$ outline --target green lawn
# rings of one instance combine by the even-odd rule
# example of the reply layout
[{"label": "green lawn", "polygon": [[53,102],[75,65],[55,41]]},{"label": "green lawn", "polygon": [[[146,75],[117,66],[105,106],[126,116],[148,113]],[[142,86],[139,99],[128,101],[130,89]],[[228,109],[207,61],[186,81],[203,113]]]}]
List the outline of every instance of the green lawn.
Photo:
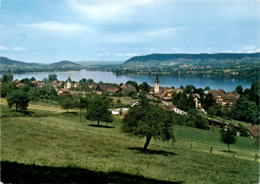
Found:
[{"label": "green lawn", "polygon": [[119,101],[120,99],[120,103],[124,105],[130,105],[131,102],[136,101],[130,97],[109,97],[114,101],[112,102],[116,104],[118,99]]},{"label": "green lawn", "polygon": [[[79,122],[79,118],[77,113],[70,113],[68,114],[57,111],[49,117],[13,117],[1,118],[1,151],[2,169],[4,174],[2,174],[2,181],[6,178],[20,179],[26,182],[30,177],[35,181],[38,179],[46,182],[52,176],[57,183],[64,183],[64,177],[69,184],[74,182],[68,182],[72,178],[85,180],[87,178],[94,179],[92,183],[97,179],[102,183],[156,183],[164,181],[169,181],[179,183],[236,183],[258,183],[259,174],[258,163],[254,161],[254,156],[253,141],[249,138],[239,137],[237,144],[231,146],[231,150],[235,152],[235,159],[232,153],[225,152],[227,146],[219,142],[219,130],[214,128],[214,131],[202,130],[184,126],[176,125],[174,130],[177,142],[172,146],[171,142],[166,143],[159,141],[152,140],[149,149],[153,151],[146,155],[138,150],[144,145],[144,139],[127,136],[120,131],[121,119],[115,119],[111,126],[116,128],[99,128],[88,125],[97,123],[88,121]],[[46,113],[46,109],[36,106],[35,109],[29,109],[37,113]],[[2,114],[11,114],[16,112],[10,111],[5,107],[1,106]],[[210,146],[213,146],[213,154],[209,155]],[[10,172],[5,173],[5,169]],[[12,178],[12,173],[16,176]]]}]

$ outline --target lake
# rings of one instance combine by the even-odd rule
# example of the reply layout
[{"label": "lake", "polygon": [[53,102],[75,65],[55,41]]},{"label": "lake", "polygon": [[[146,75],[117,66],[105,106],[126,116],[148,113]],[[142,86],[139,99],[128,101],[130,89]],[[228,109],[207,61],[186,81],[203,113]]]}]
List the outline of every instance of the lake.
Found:
[{"label": "lake", "polygon": [[[92,79],[96,82],[101,81],[111,83],[124,83],[127,81],[131,80],[135,81],[139,83],[146,82],[152,85],[154,84],[155,76],[147,75],[116,75],[111,72],[95,71],[90,71],[83,70],[79,71],[59,72],[38,72],[19,74],[14,74],[14,78],[19,80],[25,78],[29,78],[33,77],[38,80],[42,80],[44,78],[48,78],[48,74],[56,74],[58,79],[64,81],[70,76],[72,80],[77,81],[83,78]],[[211,78],[194,76],[192,77],[175,77],[167,75],[163,75],[159,77],[161,87],[162,86],[166,86],[173,87],[171,86],[179,87],[182,85],[186,85],[191,84],[198,88],[203,88],[208,86],[212,89],[223,89],[226,91],[233,91],[236,86],[240,85],[244,88],[249,88],[253,81],[246,79],[241,79],[219,78]]]}]

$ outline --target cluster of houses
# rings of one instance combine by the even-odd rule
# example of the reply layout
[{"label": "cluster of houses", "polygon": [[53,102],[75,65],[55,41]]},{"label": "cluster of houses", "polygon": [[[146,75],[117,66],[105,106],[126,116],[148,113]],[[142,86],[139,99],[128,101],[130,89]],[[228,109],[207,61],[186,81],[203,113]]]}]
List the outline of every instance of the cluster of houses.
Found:
[{"label": "cluster of houses", "polygon": [[[174,104],[168,103],[166,102],[168,101],[172,101],[174,94],[181,93],[183,92],[183,89],[178,88],[160,87],[159,84],[159,78],[157,74],[155,81],[153,90],[152,91],[151,90],[149,95],[147,95],[147,98],[152,99],[160,99],[163,101],[165,109],[176,112],[178,114],[186,115],[187,113],[177,108]],[[239,99],[240,95],[232,92],[228,93],[221,89],[222,90],[207,90],[203,92],[207,94],[211,93],[213,96],[213,98],[216,102],[218,104],[222,106],[228,106],[232,105],[235,101]],[[205,113],[205,111],[202,107],[200,94],[196,93],[192,95],[196,109],[197,109]]]},{"label": "cluster of houses", "polygon": [[[154,84],[154,86],[146,96],[149,100],[154,100],[158,99],[165,102],[171,102],[173,98],[174,94],[181,93],[183,92],[183,89],[177,88],[164,87],[160,87],[159,82],[159,77],[157,74]],[[129,84],[123,84],[119,86],[116,86],[112,84],[97,84],[93,83],[91,84],[87,84],[87,87],[93,91],[97,94],[102,95],[100,94],[106,93],[111,95],[120,92],[124,93],[125,92],[132,92],[136,93],[137,89],[133,85]],[[51,82],[51,84],[57,92],[58,95],[75,94],[84,94],[84,92],[79,90],[74,90],[81,88],[81,83],[72,81],[70,77],[64,82],[56,80]],[[236,93],[232,92],[227,93],[221,89],[219,90],[208,90],[204,91],[205,95],[211,93],[217,104],[219,104],[222,106],[228,106],[232,105],[235,101],[239,99],[240,95]],[[195,103],[195,107],[200,110],[203,111],[200,98],[201,98],[199,94],[192,94]],[[45,86],[44,82],[35,80],[31,82],[37,87],[41,88]],[[18,88],[24,85],[21,81],[15,80],[14,82]],[[174,108],[174,111],[183,114],[183,112],[178,110]],[[167,103],[167,108],[170,109],[169,103]]]},{"label": "cluster of houses", "polygon": [[[159,76],[157,75],[154,82],[154,86],[146,96],[149,100],[158,100],[162,101],[163,107],[167,110],[172,111],[178,114],[187,115],[187,112],[177,108],[172,102],[174,94],[183,93],[183,89],[177,88],[164,87],[160,87],[159,82]],[[111,84],[98,84],[92,83],[87,85],[87,87],[96,93],[100,95],[104,93],[107,93],[111,95],[120,92],[137,92],[137,89],[133,85],[129,84],[123,84],[118,86]],[[76,89],[80,89],[81,85],[79,82],[73,82],[69,76],[65,82],[56,80],[51,82],[51,83],[58,95],[75,94],[73,95],[81,94],[85,94],[84,92]],[[221,89],[219,90],[205,90],[204,93],[207,94],[211,93],[217,104],[224,106],[228,106],[233,105],[235,101],[239,99],[240,95],[236,93],[232,92],[227,93]],[[195,103],[195,107],[201,111],[205,112],[201,104],[201,98],[199,94],[195,93],[196,94],[192,94],[193,99]],[[119,108],[115,109],[109,109],[113,115],[122,115],[126,114],[129,110],[129,108]],[[256,135],[259,136],[259,127],[250,127],[248,130],[249,134],[255,137]],[[227,123],[216,120],[209,120],[214,126],[218,126],[223,127],[228,126]],[[35,80],[30,82],[36,87],[41,88],[46,87],[46,83]],[[19,87],[25,86],[25,84],[18,80],[13,80],[14,84]],[[132,107],[138,104],[138,100],[131,102],[130,106]],[[239,126],[235,126],[236,130],[240,128]]]},{"label": "cluster of houses", "polygon": [[232,105],[235,101],[239,99],[240,95],[237,93],[235,93],[231,92],[227,93],[223,90],[222,89],[218,90],[207,90],[206,89],[205,94],[207,94],[211,93],[213,96],[213,97],[216,101],[216,103],[221,105],[222,106],[228,106]]}]

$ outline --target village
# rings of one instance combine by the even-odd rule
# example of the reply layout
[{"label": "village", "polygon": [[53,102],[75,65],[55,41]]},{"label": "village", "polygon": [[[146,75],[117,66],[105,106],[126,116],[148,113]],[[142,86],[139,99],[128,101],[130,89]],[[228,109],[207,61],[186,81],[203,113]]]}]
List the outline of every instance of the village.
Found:
[{"label": "village", "polygon": [[[88,94],[86,93],[92,92],[99,95],[116,96],[120,93],[122,96],[132,94],[138,94],[138,89],[131,84],[125,83],[127,84],[113,84],[105,83],[107,84],[99,83],[93,83],[95,82],[88,83],[74,82],[69,76],[66,81],[62,81],[56,80],[50,82],[51,85],[55,90],[59,96],[66,95],[73,95],[84,96]],[[154,87],[149,87],[149,91],[146,93],[146,97],[150,100],[154,100],[154,101],[158,100],[163,103],[168,110],[171,110],[178,114],[184,115],[188,113],[179,109],[172,103],[174,95],[185,92],[183,88],[165,87],[160,86],[159,76],[157,74],[154,83]],[[216,103],[224,107],[233,105],[235,101],[239,99],[240,94],[233,92],[226,92],[222,89],[216,90],[205,89],[203,94],[212,94],[214,99]],[[192,96],[195,103],[195,108],[205,113],[206,113],[201,104],[200,94],[196,93],[193,93]],[[43,88],[49,86],[49,81],[48,83],[41,81],[35,80],[30,81],[35,87],[39,88]],[[16,87],[21,87],[27,85],[20,80],[14,80],[13,82]],[[132,106],[137,105],[138,100],[134,100],[128,105]],[[115,114],[116,112],[112,113]]]},{"label": "village", "polygon": [[[120,105],[120,107],[114,108],[109,109],[113,115],[118,116],[128,114],[129,108],[138,105],[138,95],[141,93],[142,84],[145,88],[142,92],[146,92],[145,93],[146,98],[153,102],[158,104],[164,109],[175,112],[177,114],[186,116],[188,112],[180,108],[175,105],[174,97],[185,92],[186,88],[164,87],[160,87],[159,75],[156,75],[154,82],[154,86],[150,87],[147,83],[139,84],[139,85],[133,81],[129,81],[124,84],[117,84],[101,83],[103,82],[96,83],[92,80],[83,79],[78,82],[73,81],[70,77],[65,81],[60,81],[54,76],[55,80],[49,81],[45,81],[31,80],[32,85],[38,88],[42,88],[52,87],[56,92],[58,96],[64,96],[68,95],[85,97],[90,94],[103,95],[110,97],[117,97],[117,101],[120,101],[120,98],[124,97],[128,97],[130,100],[126,103]],[[195,108],[196,109],[207,117],[207,119],[212,126],[222,127],[232,126],[238,130],[238,135],[241,128],[238,124],[231,124],[227,121],[221,120],[208,116],[206,110],[203,108],[201,96],[211,94],[215,103],[222,107],[230,107],[239,99],[240,95],[236,92],[226,92],[222,89],[217,90],[209,89],[205,88],[204,90],[191,89],[190,93],[186,94],[188,98],[193,100]],[[248,134],[254,137],[259,135],[259,129],[253,126],[248,128]],[[21,87],[27,85],[23,82],[27,80],[14,80],[13,82],[16,87]]]}]

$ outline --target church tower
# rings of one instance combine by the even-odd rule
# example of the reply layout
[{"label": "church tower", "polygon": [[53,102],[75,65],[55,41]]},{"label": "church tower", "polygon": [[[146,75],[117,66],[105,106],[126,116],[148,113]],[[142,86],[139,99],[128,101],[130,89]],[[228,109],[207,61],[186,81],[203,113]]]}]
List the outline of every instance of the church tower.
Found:
[{"label": "church tower", "polygon": [[71,82],[72,82],[70,77],[68,77],[67,82],[67,86],[66,87],[67,89],[71,89],[72,85]]},{"label": "church tower", "polygon": [[157,72],[156,78],[154,82],[155,82],[154,85],[154,92],[155,94],[159,93],[160,89],[159,88],[159,76]]}]

